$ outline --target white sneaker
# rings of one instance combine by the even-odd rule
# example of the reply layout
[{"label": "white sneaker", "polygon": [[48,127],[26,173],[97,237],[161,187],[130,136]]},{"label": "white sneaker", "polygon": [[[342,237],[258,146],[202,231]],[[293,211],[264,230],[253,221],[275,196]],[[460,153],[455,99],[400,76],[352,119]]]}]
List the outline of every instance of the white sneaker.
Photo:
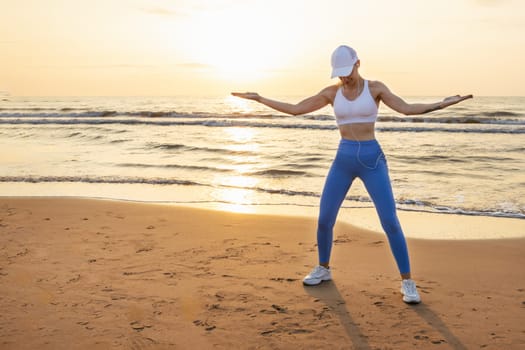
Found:
[{"label": "white sneaker", "polygon": [[419,294],[417,290],[415,282],[411,279],[403,279],[401,285],[401,292],[403,295],[403,300],[405,303],[412,304],[417,304],[421,302],[421,299]]},{"label": "white sneaker", "polygon": [[328,281],[332,279],[331,276],[331,270],[324,267],[325,266],[318,265],[313,269],[311,273],[304,277],[303,282],[303,284],[311,286],[320,284],[323,281]]}]

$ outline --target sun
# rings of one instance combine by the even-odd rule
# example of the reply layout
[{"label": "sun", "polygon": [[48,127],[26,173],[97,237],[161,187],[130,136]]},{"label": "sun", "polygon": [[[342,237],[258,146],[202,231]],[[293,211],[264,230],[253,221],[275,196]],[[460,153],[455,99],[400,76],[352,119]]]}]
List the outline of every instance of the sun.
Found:
[{"label": "sun", "polygon": [[271,23],[262,22],[262,16],[256,16],[256,9],[250,9],[247,3],[239,6],[230,7],[213,12],[206,12],[195,14],[192,23],[199,23],[199,26],[193,26],[190,33],[191,41],[188,50],[192,60],[209,67],[214,74],[223,79],[236,81],[259,80],[269,76],[273,70],[282,67],[284,63],[280,53],[286,51],[286,47],[282,47],[282,43],[274,39],[279,37],[279,33],[273,33],[274,29]]}]

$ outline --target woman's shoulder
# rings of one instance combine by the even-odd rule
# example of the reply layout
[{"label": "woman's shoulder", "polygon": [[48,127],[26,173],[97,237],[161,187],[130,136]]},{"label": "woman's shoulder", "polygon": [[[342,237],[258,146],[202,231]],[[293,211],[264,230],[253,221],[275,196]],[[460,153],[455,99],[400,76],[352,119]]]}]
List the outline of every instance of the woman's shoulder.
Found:
[{"label": "woman's shoulder", "polygon": [[368,82],[369,88],[374,89],[382,89],[386,87],[386,86],[383,82],[376,80],[368,80]]},{"label": "woman's shoulder", "polygon": [[370,92],[375,99],[378,95],[379,96],[388,89],[387,87],[383,82],[375,80],[369,80],[368,83],[369,88]]},{"label": "woman's shoulder", "polygon": [[335,84],[327,87],[320,91],[319,94],[326,96],[328,98],[333,101],[334,98],[341,85],[339,84]]},{"label": "woman's shoulder", "polygon": [[336,83],[338,84],[335,84],[328,86],[321,91],[337,92],[337,91],[342,85],[340,83]]}]

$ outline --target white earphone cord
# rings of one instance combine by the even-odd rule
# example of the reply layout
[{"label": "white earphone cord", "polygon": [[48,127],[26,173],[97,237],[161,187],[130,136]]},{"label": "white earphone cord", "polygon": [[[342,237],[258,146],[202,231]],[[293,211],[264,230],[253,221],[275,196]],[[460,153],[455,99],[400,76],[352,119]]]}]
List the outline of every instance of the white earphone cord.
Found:
[{"label": "white earphone cord", "polygon": [[375,170],[377,167],[381,158],[383,155],[383,153],[381,151],[380,153],[376,159],[376,161],[374,167],[370,167],[362,162],[360,158],[360,155],[361,143],[359,139],[355,137],[355,135],[351,127],[350,130],[350,131],[354,139],[354,140],[358,142],[358,148],[357,152],[356,157],[359,163],[366,168],[370,170]]}]

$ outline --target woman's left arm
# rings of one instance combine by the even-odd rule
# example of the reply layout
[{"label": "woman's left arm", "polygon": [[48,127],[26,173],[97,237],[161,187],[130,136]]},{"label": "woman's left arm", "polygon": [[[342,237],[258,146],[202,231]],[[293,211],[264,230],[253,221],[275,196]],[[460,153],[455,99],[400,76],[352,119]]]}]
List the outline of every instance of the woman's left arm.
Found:
[{"label": "woman's left arm", "polygon": [[448,97],[439,102],[433,103],[407,103],[401,98],[390,91],[387,86],[382,83],[376,81],[371,88],[375,98],[385,103],[389,107],[395,111],[407,115],[412,115],[423,114],[448,107],[468,99],[473,98],[473,95],[467,95],[463,96],[457,95]]}]

